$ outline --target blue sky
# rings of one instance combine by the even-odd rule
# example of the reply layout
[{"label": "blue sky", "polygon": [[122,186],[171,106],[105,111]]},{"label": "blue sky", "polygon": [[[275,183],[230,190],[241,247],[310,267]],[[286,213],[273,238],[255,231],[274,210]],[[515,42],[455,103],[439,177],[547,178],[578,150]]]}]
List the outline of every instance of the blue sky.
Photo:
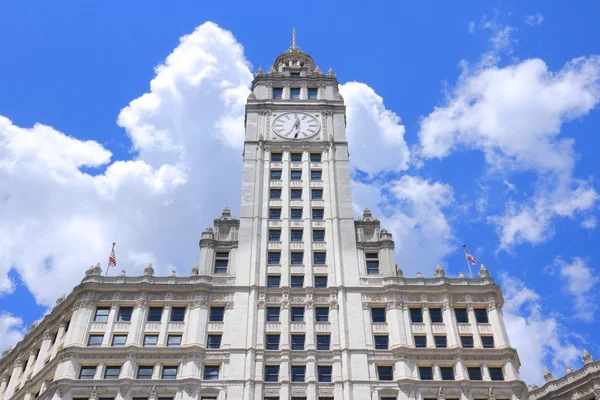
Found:
[{"label": "blue sky", "polygon": [[582,348],[600,357],[597,302],[598,280],[598,139],[600,87],[596,20],[600,5],[592,0],[577,3],[533,1],[374,2],[366,9],[363,2],[247,3],[221,8],[205,2],[93,2],[60,2],[2,2],[0,8],[0,145],[0,206],[0,348],[15,343],[34,319],[39,319],[61,293],[68,293],[92,263],[105,262],[112,240],[117,241],[118,268],[134,276],[150,261],[165,275],[174,267],[180,275],[187,274],[197,260],[199,235],[226,204],[238,211],[243,110],[248,85],[257,67],[265,69],[290,45],[292,25],[298,28],[298,45],[312,56],[323,70],[334,68],[348,106],[348,132],[353,167],[355,209],[371,208],[395,236],[397,262],[409,277],[418,271],[430,277],[438,261],[453,276],[466,269],[461,247],[463,242],[503,286],[507,302],[504,310],[515,347],[519,348],[526,382],[540,382],[544,365],[561,377],[565,364],[579,367]]}]

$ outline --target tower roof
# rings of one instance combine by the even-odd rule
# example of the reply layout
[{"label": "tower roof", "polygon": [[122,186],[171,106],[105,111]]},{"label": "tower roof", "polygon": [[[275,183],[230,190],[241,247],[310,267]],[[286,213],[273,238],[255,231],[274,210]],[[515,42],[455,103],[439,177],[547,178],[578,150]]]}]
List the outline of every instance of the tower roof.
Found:
[{"label": "tower roof", "polygon": [[273,66],[276,70],[281,71],[284,67],[301,69],[302,67],[312,71],[315,67],[315,63],[311,56],[301,50],[296,44],[296,30],[294,26],[292,33],[292,45],[284,52],[277,57]]}]

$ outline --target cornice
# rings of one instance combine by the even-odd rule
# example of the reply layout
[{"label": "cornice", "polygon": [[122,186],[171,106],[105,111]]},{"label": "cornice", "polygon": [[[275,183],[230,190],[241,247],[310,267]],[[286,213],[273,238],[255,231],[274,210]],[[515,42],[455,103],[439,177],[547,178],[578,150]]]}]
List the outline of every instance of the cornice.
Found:
[{"label": "cornice", "polygon": [[600,389],[600,360],[583,365],[583,367],[560,378],[546,383],[541,387],[530,392],[528,398],[529,400],[544,399],[557,399],[562,398],[567,395],[569,396],[576,392],[580,394],[579,398],[583,398],[587,395],[592,393],[596,390]]}]

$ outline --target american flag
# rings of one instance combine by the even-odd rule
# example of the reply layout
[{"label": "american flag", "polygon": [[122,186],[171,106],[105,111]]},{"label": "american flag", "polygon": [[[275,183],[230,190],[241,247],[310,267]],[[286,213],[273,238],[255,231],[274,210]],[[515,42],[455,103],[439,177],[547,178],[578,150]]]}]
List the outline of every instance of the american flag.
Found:
[{"label": "american flag", "polygon": [[476,265],[476,261],[474,257],[474,256],[469,253],[467,253],[467,259],[473,264],[471,265]]},{"label": "american flag", "polygon": [[108,265],[108,267],[115,267],[116,265],[116,257],[114,249],[115,245],[115,243],[113,243],[113,246],[111,252],[109,256]]}]

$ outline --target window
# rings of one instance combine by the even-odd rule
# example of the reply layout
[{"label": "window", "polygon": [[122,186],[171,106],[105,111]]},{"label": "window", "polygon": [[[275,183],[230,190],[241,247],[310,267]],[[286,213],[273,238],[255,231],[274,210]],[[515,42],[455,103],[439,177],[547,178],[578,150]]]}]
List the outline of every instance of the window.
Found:
[{"label": "window", "polygon": [[282,99],[283,97],[283,88],[273,88],[273,99]]},{"label": "window", "polygon": [[322,200],[323,198],[323,190],[321,189],[313,189],[311,192],[311,199],[316,200]]},{"label": "window", "polygon": [[298,72],[291,72],[290,75],[292,78],[296,78],[300,77],[300,73]]},{"label": "window", "polygon": [[463,348],[473,348],[474,346],[473,337],[471,336],[461,336],[461,343]]},{"label": "window", "polygon": [[302,160],[302,153],[290,153],[290,161],[293,162],[301,162]]},{"label": "window", "polygon": [[324,210],[322,209],[313,209],[312,212],[312,219],[317,220],[323,220],[324,216]]},{"label": "window", "polygon": [[291,350],[304,350],[305,340],[305,336],[306,335],[300,334],[293,335],[295,334],[291,335]]},{"label": "window", "polygon": [[324,265],[326,261],[326,253],[322,252],[317,252],[313,253],[313,264],[318,265]]},{"label": "window", "polygon": [[203,379],[206,380],[218,380],[219,376],[219,371],[220,367],[217,365],[205,365],[204,368],[204,374]]},{"label": "window", "polygon": [[330,366],[317,366],[318,378],[318,382],[331,382],[332,374],[332,367]]},{"label": "window", "polygon": [[127,339],[127,335],[113,335],[112,342],[112,346],[124,346],[126,343]]},{"label": "window", "polygon": [[278,380],[279,370],[279,366],[274,366],[266,365],[264,368],[264,380],[267,382],[277,382]]},{"label": "window", "polygon": [[490,377],[492,381],[503,381],[504,379],[503,372],[501,367],[489,367],[488,370],[489,368]]},{"label": "window", "polygon": [[291,219],[294,220],[298,220],[302,219],[302,215],[303,211],[302,209],[291,209]]},{"label": "window", "polygon": [[302,241],[303,239],[303,230],[301,229],[294,229],[292,230],[291,231],[291,241]]},{"label": "window", "polygon": [[164,366],[163,365],[161,378],[164,379],[176,379],[178,367],[176,366]]},{"label": "window", "polygon": [[292,307],[291,310],[291,321],[294,322],[303,322],[304,320],[304,307]]},{"label": "window", "polygon": [[280,264],[280,259],[281,253],[279,252],[269,252],[268,255],[268,264],[273,265]]},{"label": "window", "polygon": [[453,367],[440,367],[440,369],[442,380],[455,380]]},{"label": "window", "polygon": [[266,350],[279,350],[280,336],[279,334],[267,334],[266,337]]},{"label": "window", "polygon": [[222,322],[224,319],[224,307],[211,307],[210,310],[210,319],[208,319],[212,322]]},{"label": "window", "polygon": [[272,200],[276,200],[281,199],[281,189],[270,189],[269,198]]},{"label": "window", "polygon": [[431,321],[433,323],[442,323],[443,321],[442,310],[439,308],[429,308]]},{"label": "window", "polygon": [[310,161],[314,163],[318,163],[321,162],[321,158],[322,154],[320,153],[311,153],[310,156]]},{"label": "window", "polygon": [[379,274],[379,264],[378,253],[367,253],[365,254],[366,260],[367,274]]},{"label": "window", "polygon": [[411,321],[413,323],[422,323],[423,321],[422,309],[420,308],[411,308],[409,309],[410,313]]},{"label": "window", "polygon": [[447,346],[447,340],[446,336],[436,336],[434,337],[436,348],[446,348]]},{"label": "window", "polygon": [[281,180],[282,175],[282,171],[280,170],[271,170],[270,175],[270,179],[273,180]]},{"label": "window", "polygon": [[291,278],[291,287],[294,288],[302,288],[303,286],[304,280],[304,276],[302,275],[292,275]]},{"label": "window", "polygon": [[58,331],[54,332],[51,342],[51,345],[54,345],[57,339],[58,333]]},{"label": "window", "polygon": [[375,349],[379,349],[386,350],[389,348],[389,339],[387,335],[377,335],[374,337],[375,341]]},{"label": "window", "polygon": [[330,335],[316,335],[317,346],[317,350],[330,350]]},{"label": "window", "polygon": [[163,307],[150,307],[149,310],[148,314],[147,321],[152,322],[160,322],[161,320],[162,315]]},{"label": "window", "polygon": [[277,322],[279,321],[280,309],[279,307],[267,307],[266,312],[266,320],[269,322]]},{"label": "window", "polygon": [[489,323],[487,311],[486,309],[475,309],[474,311],[477,323]]},{"label": "window", "polygon": [[97,307],[96,309],[94,321],[97,322],[107,322],[110,310],[110,307]]},{"label": "window", "polygon": [[117,321],[127,322],[131,321],[131,319],[133,311],[133,307],[120,307],[118,312],[118,316]]},{"label": "window", "polygon": [[428,366],[429,367],[419,367],[419,375],[421,380],[433,380],[433,374],[432,367]]},{"label": "window", "polygon": [[158,335],[145,335],[144,338],[144,346],[156,346],[158,341]]},{"label": "window", "polygon": [[327,307],[315,307],[315,321],[318,322],[328,322],[329,308]]},{"label": "window", "polygon": [[290,88],[290,98],[293,99],[300,99],[300,88]]},{"label": "window", "polygon": [[302,198],[302,189],[291,189],[291,191],[290,198],[293,200],[298,200]]},{"label": "window", "polygon": [[302,171],[300,170],[291,170],[291,174],[290,176],[291,180],[301,180],[302,176]]},{"label": "window", "polygon": [[271,275],[267,276],[267,287],[272,288],[278,288],[280,285],[281,278],[280,275]]},{"label": "window", "polygon": [[317,288],[326,288],[327,286],[327,276],[314,276],[314,287]]},{"label": "window", "polygon": [[281,235],[281,231],[279,230],[269,230],[269,241],[280,241]]},{"label": "window", "polygon": [[494,340],[493,336],[482,336],[481,338],[483,347],[486,348],[494,348]]},{"label": "window", "polygon": [[393,380],[393,367],[389,366],[379,366],[377,367],[378,373],[378,379],[382,381],[389,381]]},{"label": "window", "polygon": [[371,308],[372,323],[373,322],[378,322],[385,323],[386,319],[385,308]]},{"label": "window", "polygon": [[138,369],[137,375],[137,379],[152,379],[153,370],[153,366],[139,366]]},{"label": "window", "polygon": [[316,181],[321,181],[322,177],[322,171],[316,170],[312,170],[311,173],[311,180]]},{"label": "window", "polygon": [[308,92],[307,95],[308,99],[317,99],[318,95],[318,89],[316,88],[308,88]]},{"label": "window", "polygon": [[456,307],[455,312],[457,323],[469,323],[468,315],[467,310],[466,308],[457,308]]},{"label": "window", "polygon": [[280,220],[281,218],[281,209],[272,208],[270,209],[269,210],[269,219],[274,220]]},{"label": "window", "polygon": [[106,366],[104,375],[104,379],[118,379],[120,375],[121,366]]},{"label": "window", "polygon": [[103,335],[90,335],[88,341],[88,346],[91,347],[101,346],[102,344],[103,339]]},{"label": "window", "polygon": [[171,311],[170,321],[173,322],[183,322],[185,317],[186,309],[186,307],[173,307]]},{"label": "window", "polygon": [[209,334],[207,337],[207,349],[219,349],[221,344],[222,335],[220,334]]},{"label": "window", "polygon": [[291,264],[294,265],[302,265],[303,263],[303,252],[291,252]]},{"label": "window", "polygon": [[414,337],[415,343],[415,347],[420,348],[425,348],[427,344],[426,340],[426,336],[422,335],[415,335]]},{"label": "window", "polygon": [[79,379],[94,379],[94,376],[96,371],[96,367],[94,366],[82,366],[80,370]]},{"label": "window", "polygon": [[313,233],[313,241],[316,242],[324,242],[325,236],[325,231],[323,230],[314,230]]},{"label": "window", "polygon": [[471,380],[482,380],[482,376],[481,369],[480,367],[468,367],[468,372],[470,381]]},{"label": "window", "polygon": [[306,368],[305,364],[300,366],[292,366],[291,369],[291,381],[294,382],[304,382],[305,380],[305,374]]},{"label": "window", "polygon": [[177,347],[181,345],[182,339],[182,335],[168,335],[167,342],[167,346],[170,347]]}]

